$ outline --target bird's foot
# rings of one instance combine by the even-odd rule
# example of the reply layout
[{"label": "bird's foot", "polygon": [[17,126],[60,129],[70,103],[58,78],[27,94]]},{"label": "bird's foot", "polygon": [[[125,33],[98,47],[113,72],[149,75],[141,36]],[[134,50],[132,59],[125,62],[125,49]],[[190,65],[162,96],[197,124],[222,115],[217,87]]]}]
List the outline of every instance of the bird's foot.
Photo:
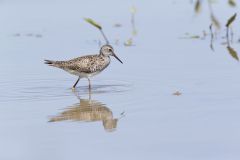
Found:
[{"label": "bird's foot", "polygon": [[72,91],[76,91],[76,88],[74,87],[72,87]]}]

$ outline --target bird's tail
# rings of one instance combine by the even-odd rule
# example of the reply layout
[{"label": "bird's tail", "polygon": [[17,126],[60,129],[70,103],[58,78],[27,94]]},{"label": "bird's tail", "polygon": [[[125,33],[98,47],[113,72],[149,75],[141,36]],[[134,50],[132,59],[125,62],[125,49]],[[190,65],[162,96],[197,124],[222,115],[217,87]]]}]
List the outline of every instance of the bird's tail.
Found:
[{"label": "bird's tail", "polygon": [[56,66],[56,61],[48,60],[44,60],[44,63],[49,65],[50,66]]}]

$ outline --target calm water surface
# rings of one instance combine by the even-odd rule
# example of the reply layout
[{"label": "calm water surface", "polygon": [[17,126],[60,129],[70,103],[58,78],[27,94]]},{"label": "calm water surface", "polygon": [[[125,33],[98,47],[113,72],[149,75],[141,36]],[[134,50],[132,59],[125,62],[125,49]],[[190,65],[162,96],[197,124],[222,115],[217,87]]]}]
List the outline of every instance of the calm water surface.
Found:
[{"label": "calm water surface", "polygon": [[[204,29],[207,33],[210,22],[207,4],[202,5],[202,13],[198,14],[194,13],[194,5],[189,1],[149,1],[143,2],[126,0],[115,2],[107,0],[86,2],[74,0],[49,1],[11,0],[1,0],[0,5],[0,53],[1,57],[0,62],[0,159],[9,160],[28,160],[57,159],[61,160],[94,159],[102,159],[106,160],[115,159],[140,159],[191,160],[195,159],[210,160],[236,160],[240,158],[240,120],[239,116],[240,112],[240,63],[228,53],[227,46],[221,44],[226,41],[220,37],[224,36],[224,24],[233,13],[238,12],[238,8],[231,8],[226,5],[227,1],[213,4],[214,12],[223,26],[214,43],[214,53],[210,48],[211,39],[208,35],[204,40],[185,38],[189,35],[201,35]],[[83,21],[82,17],[90,17],[101,23],[117,54],[124,63],[123,65],[114,59],[109,67],[99,75],[92,79],[93,87],[90,94],[87,85],[87,80],[80,81],[76,92],[72,92],[71,87],[77,78],[58,69],[49,67],[43,64],[44,59],[62,60],[98,52],[99,48],[98,42],[102,37],[96,29]],[[234,35],[234,42],[230,45],[236,52],[240,52],[240,46],[237,41],[240,35],[238,27],[240,23],[239,18],[233,26]],[[135,23],[136,34],[132,35],[131,14],[130,9],[133,4],[136,8]],[[127,47],[122,44],[132,37],[133,46]],[[119,23],[122,27],[112,27]]]}]

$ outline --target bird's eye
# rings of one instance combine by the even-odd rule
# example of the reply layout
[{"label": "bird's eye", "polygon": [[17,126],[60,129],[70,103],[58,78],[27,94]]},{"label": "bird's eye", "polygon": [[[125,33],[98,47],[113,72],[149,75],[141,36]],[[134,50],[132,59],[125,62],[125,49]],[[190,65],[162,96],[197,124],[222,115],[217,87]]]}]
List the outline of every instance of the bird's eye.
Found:
[{"label": "bird's eye", "polygon": [[112,49],[110,48],[107,50],[110,52],[112,52]]}]

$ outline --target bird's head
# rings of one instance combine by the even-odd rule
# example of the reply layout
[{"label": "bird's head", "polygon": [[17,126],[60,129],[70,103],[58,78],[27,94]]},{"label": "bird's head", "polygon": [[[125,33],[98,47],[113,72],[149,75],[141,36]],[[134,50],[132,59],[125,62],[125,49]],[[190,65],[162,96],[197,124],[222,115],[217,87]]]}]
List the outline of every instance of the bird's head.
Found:
[{"label": "bird's head", "polygon": [[112,46],[110,45],[103,45],[100,50],[100,54],[104,56],[112,56],[116,58],[119,62],[123,63],[116,55],[114,52],[114,50]]}]

